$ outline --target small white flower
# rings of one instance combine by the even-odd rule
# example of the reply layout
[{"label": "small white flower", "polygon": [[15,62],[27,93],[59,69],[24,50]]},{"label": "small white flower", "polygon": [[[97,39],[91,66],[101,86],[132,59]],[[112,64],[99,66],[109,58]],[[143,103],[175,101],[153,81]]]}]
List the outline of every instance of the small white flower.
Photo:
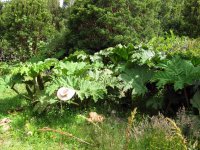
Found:
[{"label": "small white flower", "polygon": [[75,90],[65,87],[60,87],[62,88],[58,89],[57,94],[57,96],[60,100],[65,101],[70,100],[75,94],[76,93]]},{"label": "small white flower", "polygon": [[32,136],[33,134],[33,132],[32,131],[28,131],[26,134],[29,136]]}]

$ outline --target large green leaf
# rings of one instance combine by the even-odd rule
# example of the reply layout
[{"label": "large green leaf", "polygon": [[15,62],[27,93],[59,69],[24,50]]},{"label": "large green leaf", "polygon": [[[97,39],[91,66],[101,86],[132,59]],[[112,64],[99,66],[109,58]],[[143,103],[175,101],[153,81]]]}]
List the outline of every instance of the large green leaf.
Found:
[{"label": "large green leaf", "polygon": [[81,76],[89,69],[90,65],[88,63],[82,62],[73,62],[65,61],[67,62],[60,61],[60,62],[56,64],[55,68],[53,70],[55,74],[60,76],[65,75],[74,75]]},{"label": "large green leaf", "polygon": [[6,76],[0,77],[0,92],[4,92],[9,86],[10,88],[11,76],[12,75],[4,75]]},{"label": "large green leaf", "polygon": [[145,67],[135,66],[137,67],[130,68],[126,68],[119,77],[121,81],[122,81],[124,86],[123,85],[123,90],[126,91],[130,89],[132,89],[132,95],[144,95],[147,91],[147,89],[145,85],[151,78],[153,74],[153,72],[146,67]]},{"label": "large green leaf", "polygon": [[167,84],[174,84],[174,88],[175,90],[182,89],[187,85],[191,85],[195,83],[194,82],[200,79],[200,67],[195,67],[191,62],[191,61],[181,59],[180,57],[176,57],[171,60],[168,60],[164,63],[158,65],[161,70],[155,73],[154,77],[153,78],[154,81],[158,81],[157,85],[158,87],[162,87]]},{"label": "large green leaf", "polygon": [[64,78],[63,77],[52,80],[54,81],[48,86],[47,91],[48,95],[55,94],[55,90],[56,91],[61,87],[68,87],[73,88],[76,92],[78,96],[81,100],[87,99],[91,97],[95,102],[100,99],[102,99],[107,92],[106,86],[105,86],[100,82],[95,81],[87,80],[86,79],[72,76],[68,76]]}]

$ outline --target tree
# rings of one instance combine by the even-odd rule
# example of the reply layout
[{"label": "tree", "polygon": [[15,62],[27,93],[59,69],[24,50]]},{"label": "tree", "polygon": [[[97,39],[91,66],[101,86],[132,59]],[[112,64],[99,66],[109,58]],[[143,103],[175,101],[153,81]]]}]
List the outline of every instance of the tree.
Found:
[{"label": "tree", "polygon": [[191,37],[198,37],[200,34],[200,27],[199,29],[200,25],[200,0],[188,0],[186,1],[185,2],[185,3],[183,11],[183,23],[184,23],[182,27],[183,30],[185,35],[187,35]]},{"label": "tree", "polygon": [[52,15],[52,24],[55,26],[56,30],[61,31],[64,27],[64,22],[65,16],[64,11],[65,13],[65,8],[61,8],[60,5],[60,4],[59,0],[48,0],[48,6],[50,11]]},{"label": "tree", "polygon": [[68,21],[68,27],[70,32],[67,37],[68,39],[67,44],[74,48],[87,49],[94,51],[92,52],[98,51],[107,47],[114,46],[119,43],[123,44],[127,44],[134,41],[134,39],[137,39],[136,32],[133,23],[133,19],[129,10],[126,0],[76,0],[72,7],[71,14]]},{"label": "tree", "polygon": [[0,16],[2,13],[3,3],[0,1]]},{"label": "tree", "polygon": [[160,17],[159,17],[161,21],[162,27],[165,31],[169,31],[170,29],[174,30],[176,34],[180,35],[184,35],[189,36],[195,38],[199,36],[200,34],[200,27],[199,29],[200,23],[200,0],[162,0],[161,10],[160,15]]},{"label": "tree", "polygon": [[2,16],[1,18],[2,14],[3,6],[3,2],[0,1],[0,39],[3,34],[4,26],[2,20]]},{"label": "tree", "polygon": [[9,49],[4,49],[4,53],[11,53],[13,54],[21,60],[25,60],[30,57],[37,54],[39,52],[39,48],[43,42],[45,42],[54,34],[55,30],[54,26],[52,24],[52,16],[49,9],[48,8],[47,4],[47,0],[14,0],[7,3],[6,3],[4,9],[3,7],[1,19],[3,23],[6,27],[3,32],[4,33],[2,38],[0,39],[6,40],[10,45]]},{"label": "tree", "polygon": [[182,32],[181,27],[183,23],[183,17],[182,13],[183,13],[184,4],[185,0],[161,0],[160,8],[161,7],[159,14],[159,19],[161,23],[162,29],[167,32],[170,32],[168,31],[172,30],[177,34],[181,35],[183,31]]},{"label": "tree", "polygon": [[142,40],[147,40],[155,36],[162,34],[161,21],[160,21],[158,16],[159,16],[161,4],[161,0],[127,0],[129,7],[129,11],[130,9],[133,18],[134,24],[134,28],[136,32],[139,39]]}]

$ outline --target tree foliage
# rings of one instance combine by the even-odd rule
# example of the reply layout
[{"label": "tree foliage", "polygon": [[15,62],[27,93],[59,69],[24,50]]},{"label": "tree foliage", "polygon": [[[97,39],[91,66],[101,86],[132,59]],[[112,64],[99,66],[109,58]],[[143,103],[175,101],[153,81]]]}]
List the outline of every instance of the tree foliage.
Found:
[{"label": "tree foliage", "polygon": [[53,27],[51,23],[52,21],[52,16],[50,12],[47,7],[47,1],[45,0],[17,0],[6,3],[2,11],[1,19],[5,28],[4,27],[3,34],[3,38],[0,40],[5,40],[11,45],[6,49],[4,49],[4,53],[15,55],[18,59],[23,60],[37,54],[42,43],[48,40],[52,35],[55,31],[54,26]]},{"label": "tree foliage", "polygon": [[161,9],[161,0],[127,0],[128,4],[128,7],[131,12],[133,19],[133,25],[134,29],[137,34],[135,35],[141,40],[147,40],[155,36],[162,34],[161,21],[159,17]]},{"label": "tree foliage", "polygon": [[161,23],[161,27],[163,31],[165,31],[170,32],[168,31],[172,30],[177,34],[181,35],[183,33],[180,33],[185,31],[182,31],[183,18],[183,14],[184,4],[185,0],[160,0],[160,9],[159,13],[158,18],[159,19]]},{"label": "tree foliage", "polygon": [[130,11],[127,9],[127,5],[126,0],[109,0],[105,1],[101,0],[97,1],[89,0],[77,0],[74,5],[68,22],[68,27],[70,31],[69,37],[69,44],[76,48],[84,49],[88,49],[94,51],[98,51],[105,48],[116,45],[120,43],[123,44],[127,44],[133,41],[134,38],[136,38],[135,32]]},{"label": "tree foliage", "polygon": [[60,5],[59,0],[48,0],[48,9],[50,10],[52,17],[52,25],[57,29],[55,30],[61,31],[64,27],[64,20],[66,19],[65,12],[65,8],[61,8]]},{"label": "tree foliage", "polygon": [[189,36],[192,37],[198,37],[200,35],[200,31],[199,27],[200,23],[200,1],[198,0],[186,0],[185,3],[183,11],[183,22],[184,20],[183,28],[184,32],[183,32],[184,34]]}]

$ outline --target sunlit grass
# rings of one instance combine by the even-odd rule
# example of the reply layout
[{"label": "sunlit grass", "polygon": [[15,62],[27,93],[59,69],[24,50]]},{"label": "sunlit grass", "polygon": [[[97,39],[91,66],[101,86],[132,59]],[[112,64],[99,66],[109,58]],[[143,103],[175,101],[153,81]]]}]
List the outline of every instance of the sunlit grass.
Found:
[{"label": "sunlit grass", "polygon": [[[181,146],[176,143],[181,143],[169,139],[173,139],[175,137],[166,137],[166,133],[162,131],[156,130],[152,130],[148,127],[150,124],[143,130],[152,131],[150,132],[145,132],[144,137],[142,135],[138,141],[133,138],[133,129],[129,128],[129,133],[127,133],[128,122],[127,121],[127,114],[116,111],[118,112],[115,115],[111,115],[110,111],[106,107],[102,108],[92,106],[92,107],[85,109],[73,108],[65,106],[62,114],[58,111],[52,111],[46,114],[35,115],[30,107],[26,107],[26,100],[17,95],[10,90],[5,91],[7,92],[0,93],[0,119],[7,118],[11,119],[10,129],[3,133],[0,126],[0,149],[4,150],[65,150],[121,150],[125,149],[145,150],[151,147],[151,149],[170,150],[170,147],[174,149],[179,149]],[[90,111],[96,111],[96,112],[104,115],[106,119],[102,123],[94,124],[90,123],[85,119]],[[142,119],[138,112],[135,119],[132,121],[137,124],[138,120]],[[44,131],[39,130],[41,129],[46,129],[47,127],[57,132]],[[127,142],[126,134],[130,134],[129,138],[130,142]],[[72,136],[61,135],[58,131],[64,134],[71,134]],[[82,142],[76,139],[80,139],[85,142]],[[140,132],[139,128],[137,132]],[[125,145],[128,143],[129,145]]]},{"label": "sunlit grass", "polygon": [[[0,133],[0,143],[1,149],[9,150],[22,149],[86,149],[122,149],[124,142],[124,131],[126,124],[124,121],[111,117],[106,116],[106,120],[102,123],[98,124],[99,128],[85,120],[83,116],[87,117],[89,111],[85,110],[69,110],[69,108],[63,108],[66,109],[62,115],[57,112],[44,115],[39,115],[35,116],[30,109],[26,108],[18,111],[18,108],[20,108],[25,104],[25,100],[18,96],[11,90],[8,90],[4,93],[0,93],[0,119],[7,117],[7,118],[11,119],[10,127],[11,126],[9,131]],[[49,132],[43,132],[38,130],[43,128],[48,127],[56,130],[69,133],[76,137],[88,142],[89,144],[82,143],[71,137],[64,136],[57,133]]]}]

